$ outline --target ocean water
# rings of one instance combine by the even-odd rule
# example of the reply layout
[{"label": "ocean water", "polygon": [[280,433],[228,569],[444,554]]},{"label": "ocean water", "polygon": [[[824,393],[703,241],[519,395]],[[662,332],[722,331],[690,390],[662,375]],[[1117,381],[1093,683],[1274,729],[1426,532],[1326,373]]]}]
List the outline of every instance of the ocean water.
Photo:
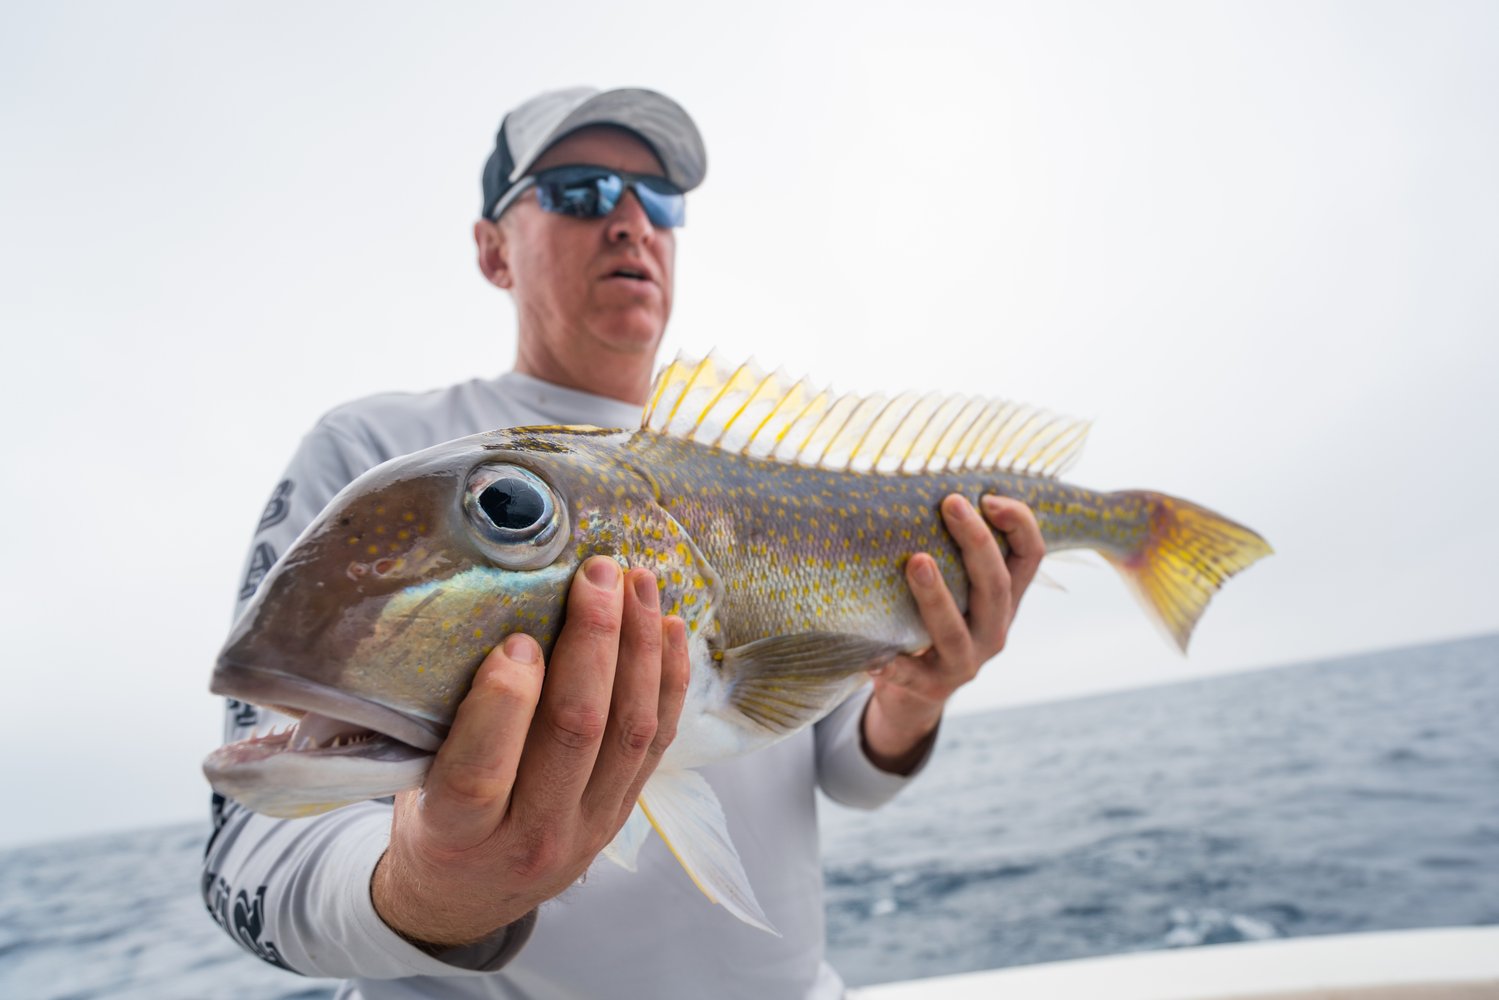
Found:
[{"label": "ocean water", "polygon": [[[830,957],[852,985],[1100,954],[1263,938],[1413,927],[1499,923],[1499,635],[960,718],[946,723],[938,754],[919,782],[882,811],[866,815],[828,806],[823,815]],[[204,828],[178,826],[0,852],[0,998],[191,998],[212,996],[230,981],[243,999],[327,997],[332,986],[279,971],[238,950],[206,915],[196,887]]]},{"label": "ocean water", "polygon": [[959,718],[946,728],[943,751],[917,785],[877,814],[824,812],[830,953],[852,985],[1103,954],[1264,938],[1433,926],[1499,924],[1499,635]]}]

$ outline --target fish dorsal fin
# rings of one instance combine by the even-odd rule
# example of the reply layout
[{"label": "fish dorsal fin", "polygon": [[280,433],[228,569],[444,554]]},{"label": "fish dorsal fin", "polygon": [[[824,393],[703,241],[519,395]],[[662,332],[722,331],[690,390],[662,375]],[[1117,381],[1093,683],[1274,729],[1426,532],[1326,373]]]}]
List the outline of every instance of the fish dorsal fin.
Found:
[{"label": "fish dorsal fin", "polygon": [[712,355],[698,360],[680,356],[658,372],[641,424],[647,430],[755,457],[826,469],[906,473],[985,469],[1051,478],[1060,475],[1078,457],[1091,424],[1008,401],[932,393],[902,393],[897,396],[837,394],[806,379],[794,379],[779,370],[767,374],[751,362],[728,366]]}]

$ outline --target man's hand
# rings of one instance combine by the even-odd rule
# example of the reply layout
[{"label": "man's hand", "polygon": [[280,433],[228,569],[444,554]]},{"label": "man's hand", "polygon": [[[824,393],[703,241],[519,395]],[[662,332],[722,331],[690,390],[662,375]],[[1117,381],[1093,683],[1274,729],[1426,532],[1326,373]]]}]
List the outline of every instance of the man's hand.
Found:
[{"label": "man's hand", "polygon": [[909,773],[920,761],[951,694],[975,677],[981,665],[1002,650],[1021,599],[1036,573],[1046,547],[1031,509],[1016,500],[991,496],[981,498],[987,520],[1004,535],[1008,554],[1003,552],[989,527],[964,497],[954,494],[944,499],[941,509],[945,524],[960,548],[969,585],[967,617],[960,612],[932,557],[922,552],[909,558],[905,574],[933,645],[919,657],[901,656],[874,674],[874,692],[862,722],[865,748],[875,765],[894,773]]},{"label": "man's hand", "polygon": [[661,619],[655,578],[643,569],[623,575],[614,560],[594,556],[572,580],[565,624],[545,670],[537,643],[527,635],[511,635],[485,659],[422,788],[397,796],[390,845],[372,877],[372,901],[385,924],[409,939],[440,947],[472,943],[515,921],[571,885],[618,832],[675,732],[690,676],[685,628],[680,618]]}]

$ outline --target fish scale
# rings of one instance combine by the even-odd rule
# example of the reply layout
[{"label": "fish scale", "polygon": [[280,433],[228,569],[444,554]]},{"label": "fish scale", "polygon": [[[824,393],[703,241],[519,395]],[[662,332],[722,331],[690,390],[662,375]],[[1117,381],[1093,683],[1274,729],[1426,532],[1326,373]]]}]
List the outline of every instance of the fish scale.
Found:
[{"label": "fish scale", "polygon": [[976,503],[985,493],[1018,499],[1032,508],[1050,553],[1079,548],[1101,549],[1121,558],[1138,549],[1150,523],[1146,501],[1136,494],[1108,495],[1047,479],[991,472],[868,475],[796,466],[743,456],[656,434],[638,432],[624,448],[629,460],[650,468],[659,489],[657,500],[704,548],[722,576],[733,581],[721,614],[728,646],[803,629],[814,619],[819,627],[863,631],[888,628],[894,615],[900,626],[891,635],[920,634],[919,615],[901,571],[912,552],[931,553],[960,606],[966,612],[967,582],[959,550],[941,522],[940,500],[954,493]]}]

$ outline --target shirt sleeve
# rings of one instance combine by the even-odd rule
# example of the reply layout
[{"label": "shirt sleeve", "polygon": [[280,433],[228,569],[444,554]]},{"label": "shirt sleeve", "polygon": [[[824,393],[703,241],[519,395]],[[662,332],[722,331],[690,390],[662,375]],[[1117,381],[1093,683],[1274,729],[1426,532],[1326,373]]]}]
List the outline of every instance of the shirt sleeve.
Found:
[{"label": "shirt sleeve", "polygon": [[[201,889],[207,909],[229,936],[251,953],[276,966],[309,976],[391,978],[419,975],[455,976],[488,972],[503,966],[529,938],[534,917],[517,922],[478,944],[433,953],[412,944],[387,927],[375,911],[369,888],[375,867],[388,845],[392,811],[388,802],[365,802],[306,819],[284,820],[259,815],[216,793],[213,797],[213,829],[202,866]],[[256,530],[238,592],[236,618],[277,559],[342,487],[387,457],[325,418],[304,440],[270,498]],[[228,698],[225,719],[226,743],[290,724],[290,717]]]},{"label": "shirt sleeve", "polygon": [[894,774],[879,768],[868,757],[864,749],[862,735],[862,718],[874,689],[867,685],[814,726],[818,783],[823,792],[835,801],[850,808],[875,809],[887,803],[926,767],[936,740],[929,740],[925,754],[909,775]]}]

